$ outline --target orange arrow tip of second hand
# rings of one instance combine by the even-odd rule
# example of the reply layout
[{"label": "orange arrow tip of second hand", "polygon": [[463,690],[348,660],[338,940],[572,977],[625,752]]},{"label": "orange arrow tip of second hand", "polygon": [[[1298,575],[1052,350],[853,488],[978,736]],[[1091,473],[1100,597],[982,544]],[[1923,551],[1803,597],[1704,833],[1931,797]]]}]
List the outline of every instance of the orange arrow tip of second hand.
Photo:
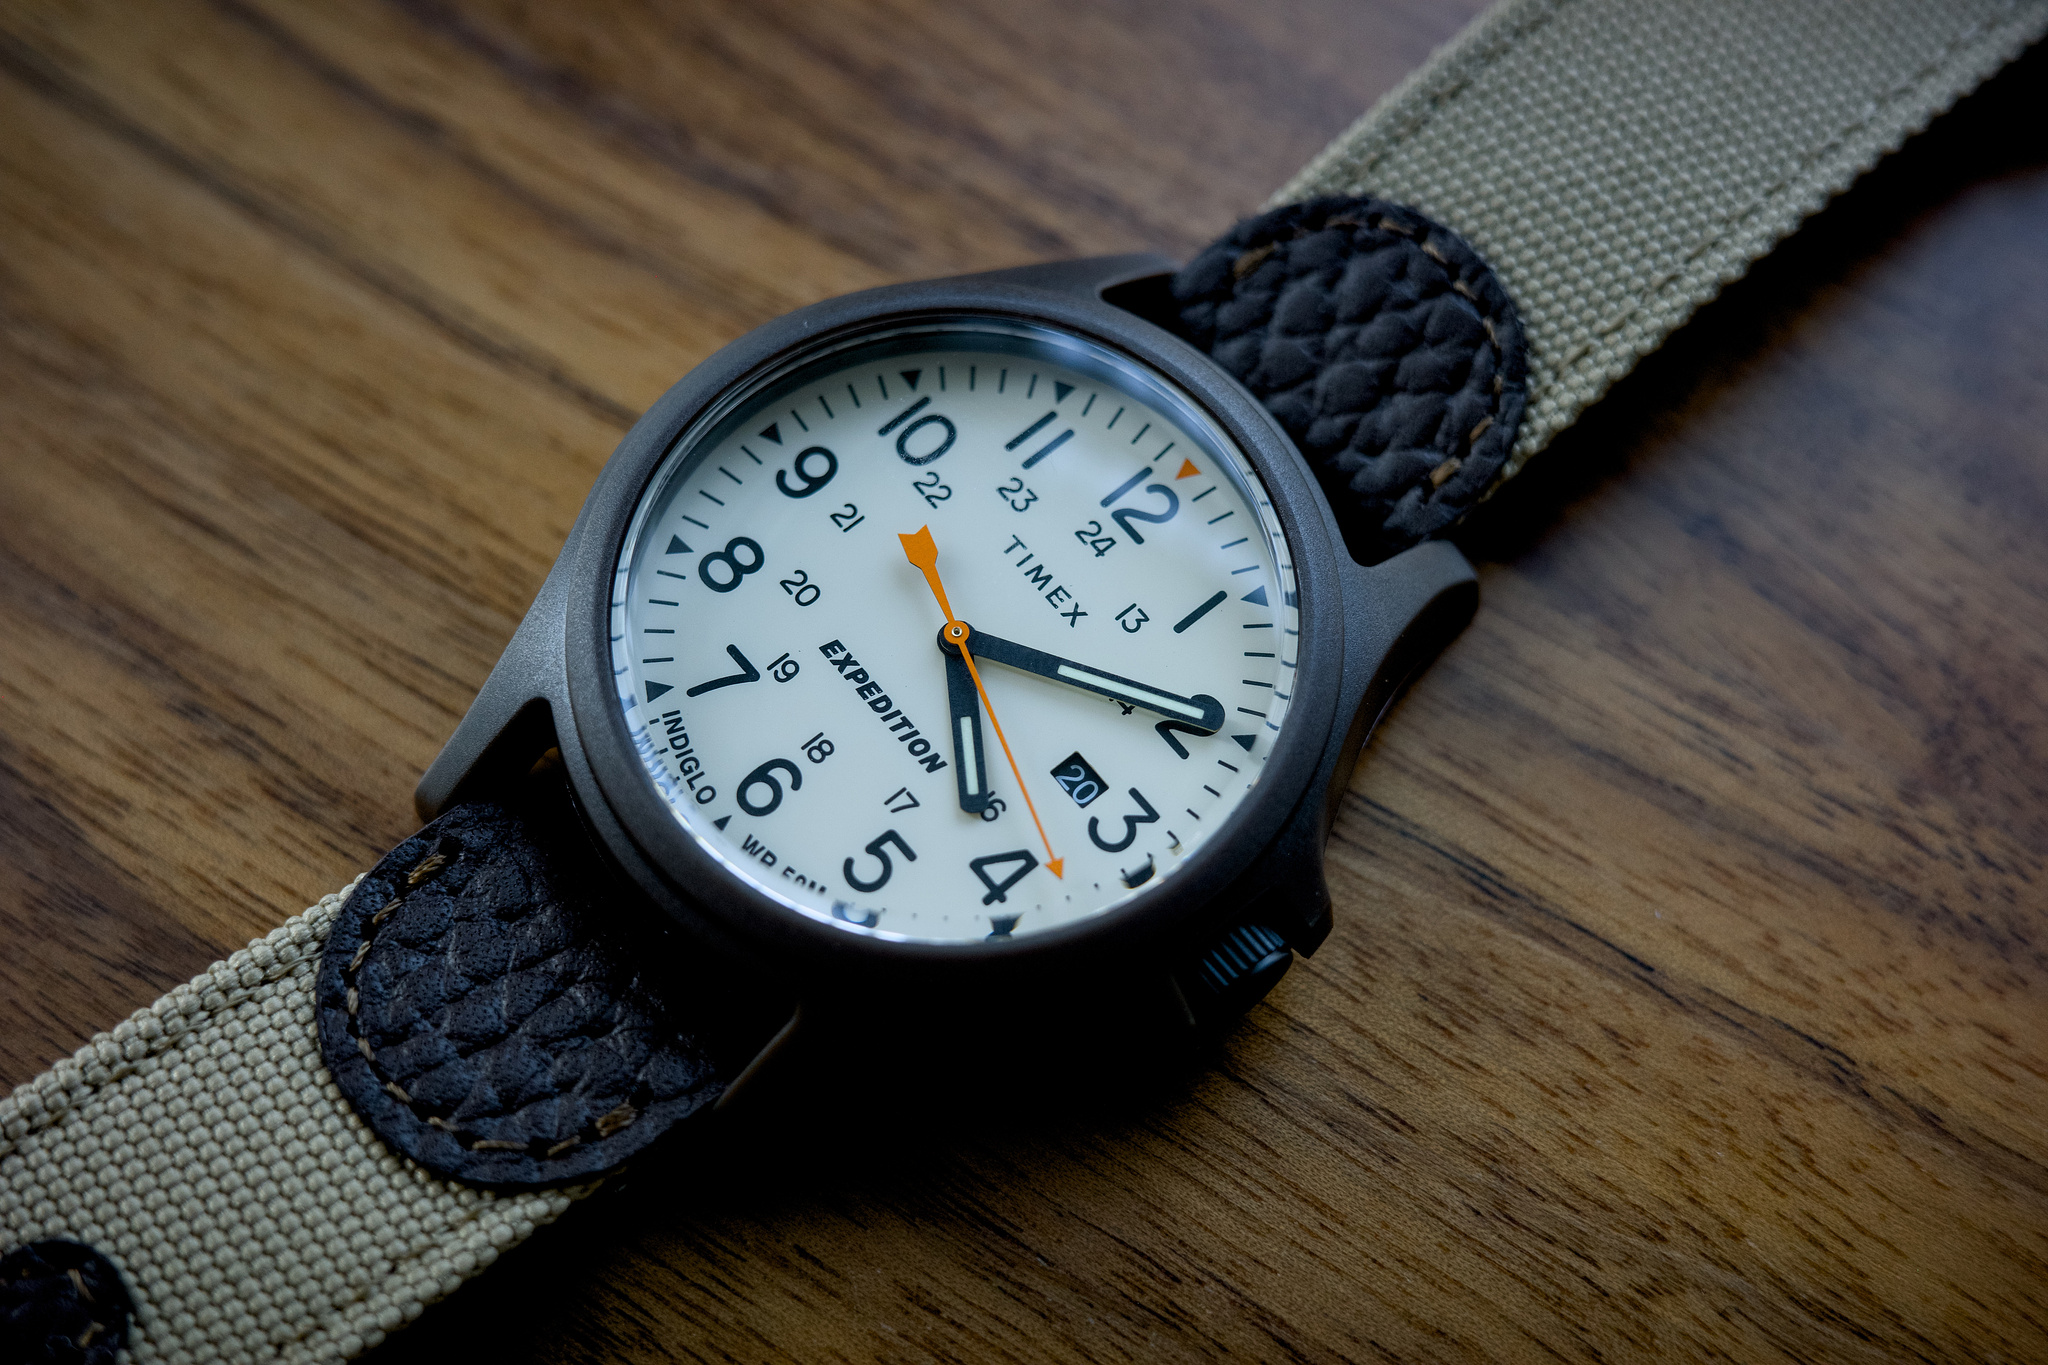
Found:
[{"label": "orange arrow tip of second hand", "polygon": [[1063,879],[1063,872],[1064,858],[1051,858],[1045,865],[1056,878]]},{"label": "orange arrow tip of second hand", "polygon": [[907,558],[914,565],[923,569],[935,566],[936,556],[935,545],[927,524],[914,533],[899,533],[899,538]]}]

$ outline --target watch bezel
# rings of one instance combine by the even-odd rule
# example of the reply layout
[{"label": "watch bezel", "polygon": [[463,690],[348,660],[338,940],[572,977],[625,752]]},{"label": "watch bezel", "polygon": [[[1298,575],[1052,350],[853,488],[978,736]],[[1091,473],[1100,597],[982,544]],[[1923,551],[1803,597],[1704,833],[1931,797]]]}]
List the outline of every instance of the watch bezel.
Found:
[{"label": "watch bezel", "polygon": [[[893,978],[940,970],[953,977],[1057,971],[1185,950],[1227,918],[1214,903],[1265,851],[1308,789],[1329,742],[1344,658],[1336,554],[1319,491],[1288,438],[1261,406],[1207,357],[1162,329],[1085,291],[1038,287],[998,275],[883,287],[815,304],[770,322],[723,347],[671,387],[623,438],[593,488],[574,533],[563,646],[571,725],[586,762],[569,765],[586,808],[610,817],[592,822],[622,868],[679,922],[740,946],[758,960],[808,976],[828,970],[839,987],[858,989],[863,968]],[[851,933],[794,911],[737,876],[699,843],[648,779],[616,697],[609,637],[614,572],[635,514],[677,440],[734,392],[878,330],[978,319],[1029,323],[1076,334],[1166,378],[1234,441],[1262,482],[1292,554],[1300,629],[1293,701],[1259,787],[1170,878],[1114,907],[1060,927],[994,943],[903,941]]]}]

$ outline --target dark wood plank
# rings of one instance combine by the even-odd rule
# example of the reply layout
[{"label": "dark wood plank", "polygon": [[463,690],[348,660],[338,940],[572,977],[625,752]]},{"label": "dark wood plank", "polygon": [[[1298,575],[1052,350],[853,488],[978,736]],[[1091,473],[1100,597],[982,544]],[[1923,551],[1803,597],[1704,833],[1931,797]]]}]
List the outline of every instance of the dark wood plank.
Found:
[{"label": "dark wood plank", "polygon": [[[1621,387],[1463,534],[1485,577],[1482,617],[1402,704],[1354,783],[1331,852],[1340,928],[1196,1077],[1143,1078],[1124,1099],[888,1102],[786,1116],[689,1172],[586,1207],[382,1349],[380,1359],[1390,1359],[1583,1357],[2038,1358],[2048,1353],[2048,1022],[2043,892],[2048,834],[2048,328],[2047,61],[2037,53],[1846,197]],[[357,872],[409,829],[409,790],[508,637],[618,432],[670,381],[725,340],[799,303],[873,283],[1093,251],[1192,248],[1225,226],[1465,20],[1472,7],[798,4],[657,9],[423,3],[296,8],[237,0],[133,6],[7,6],[0,50],[0,1081],[12,1084]]]}]

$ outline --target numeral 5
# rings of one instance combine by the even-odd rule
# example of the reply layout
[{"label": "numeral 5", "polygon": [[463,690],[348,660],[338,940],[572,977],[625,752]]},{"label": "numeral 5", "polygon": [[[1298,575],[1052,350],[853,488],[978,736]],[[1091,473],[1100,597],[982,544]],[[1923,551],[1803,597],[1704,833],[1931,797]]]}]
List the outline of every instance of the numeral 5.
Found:
[{"label": "numeral 5", "polygon": [[881,872],[872,880],[863,880],[856,871],[853,857],[845,858],[842,869],[846,882],[855,889],[865,894],[872,894],[886,885],[893,875],[893,863],[887,851],[887,845],[893,843],[908,861],[915,861],[917,856],[897,832],[891,828],[865,845],[865,853],[877,859],[881,865]]}]

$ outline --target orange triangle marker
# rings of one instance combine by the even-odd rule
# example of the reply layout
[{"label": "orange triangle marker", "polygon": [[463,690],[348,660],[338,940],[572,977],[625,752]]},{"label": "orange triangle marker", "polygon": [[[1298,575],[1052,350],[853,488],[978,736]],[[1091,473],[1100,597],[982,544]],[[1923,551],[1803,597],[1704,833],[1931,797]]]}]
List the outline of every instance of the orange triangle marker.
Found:
[{"label": "orange triangle marker", "polygon": [[1190,460],[1184,459],[1175,477],[1179,479],[1197,475],[1201,472]]}]

